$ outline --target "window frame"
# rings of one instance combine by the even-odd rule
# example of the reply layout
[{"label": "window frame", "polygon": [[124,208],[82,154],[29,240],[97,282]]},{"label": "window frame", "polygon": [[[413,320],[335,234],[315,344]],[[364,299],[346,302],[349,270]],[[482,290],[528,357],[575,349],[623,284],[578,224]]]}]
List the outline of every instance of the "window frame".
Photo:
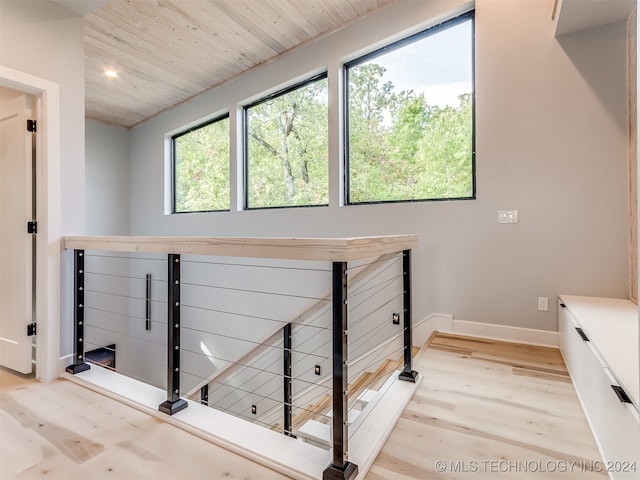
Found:
[{"label": "window frame", "polygon": [[[325,70],[306,79],[288,86],[243,106],[242,116],[243,152],[243,210],[259,210],[274,209],[297,208],[306,208],[325,207],[329,206],[330,189],[330,179],[328,176],[327,189],[327,203],[321,204],[293,205],[266,206],[256,207],[249,207],[249,150],[248,117],[248,111],[252,108],[321,80],[327,80],[328,86],[328,72]],[[329,89],[327,89],[327,100],[329,105]],[[330,160],[328,157],[328,163],[327,167],[329,175],[329,164]],[[329,121],[327,115],[327,128]]]},{"label": "window frame", "polygon": [[[229,208],[223,209],[196,210],[182,211],[176,211],[176,182],[177,178],[176,173],[176,139],[213,124],[226,119],[229,120],[229,132],[231,128],[229,111],[222,114],[195,125],[185,130],[180,131],[170,137],[171,143],[171,214],[182,214],[199,213],[222,212],[227,212],[231,210],[231,190],[229,187]],[[231,153],[228,160],[229,164],[229,173],[231,178]],[[230,133],[226,141],[230,142]]]},{"label": "window frame", "polygon": [[[476,177],[476,103],[475,80],[475,10],[471,10],[454,17],[443,21],[416,33],[395,41],[358,57],[343,64],[343,83],[344,87],[342,112],[344,120],[343,129],[343,145],[344,167],[343,179],[344,191],[344,206],[405,203],[454,201],[465,200],[475,200],[477,184]],[[388,200],[351,201],[349,156],[350,150],[350,135],[349,124],[350,120],[349,107],[349,69],[364,63],[369,60],[400,49],[405,46],[449,28],[469,20],[471,24],[471,103],[472,126],[471,139],[472,145],[471,172],[472,190],[470,196],[460,197]]]}]

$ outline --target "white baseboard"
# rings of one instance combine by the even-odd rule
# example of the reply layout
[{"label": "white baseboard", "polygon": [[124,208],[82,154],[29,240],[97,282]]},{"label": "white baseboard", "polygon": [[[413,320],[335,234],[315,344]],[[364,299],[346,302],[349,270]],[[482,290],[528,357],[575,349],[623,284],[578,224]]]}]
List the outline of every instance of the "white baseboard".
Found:
[{"label": "white baseboard", "polygon": [[445,332],[453,332],[453,315],[439,314],[434,313],[423,319],[413,324],[412,334],[413,346],[422,347],[434,332],[438,331]]},{"label": "white baseboard", "polygon": [[433,314],[415,323],[413,327],[413,340],[414,346],[423,346],[433,332],[438,331],[506,341],[557,348],[559,345],[558,332],[502,325],[476,322],[454,319],[452,315],[440,314]]},{"label": "white baseboard", "polygon": [[65,372],[67,366],[71,365],[73,362],[73,354],[69,354],[59,358],[58,361],[56,368],[56,372],[57,372],[56,378]]},{"label": "white baseboard", "polygon": [[543,346],[559,348],[558,332],[517,327],[460,320],[453,320],[453,333],[457,333],[479,337]]}]

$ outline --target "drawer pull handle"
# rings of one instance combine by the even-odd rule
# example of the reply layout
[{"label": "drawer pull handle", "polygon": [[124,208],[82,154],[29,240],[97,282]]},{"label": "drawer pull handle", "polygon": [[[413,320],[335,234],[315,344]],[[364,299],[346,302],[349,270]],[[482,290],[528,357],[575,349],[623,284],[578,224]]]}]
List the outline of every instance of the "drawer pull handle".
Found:
[{"label": "drawer pull handle", "polygon": [[614,391],[622,403],[632,403],[631,400],[622,387],[617,385],[611,385],[611,387]]},{"label": "drawer pull handle", "polygon": [[560,307],[565,308],[566,308],[566,305],[564,303],[560,303]]},{"label": "drawer pull handle", "polygon": [[152,279],[151,274],[146,274],[146,311],[145,315],[146,325],[145,329],[150,331],[151,327],[151,293]]},{"label": "drawer pull handle", "polygon": [[588,337],[580,327],[575,327],[575,329],[582,339],[583,341],[588,342],[589,340],[589,338]]}]

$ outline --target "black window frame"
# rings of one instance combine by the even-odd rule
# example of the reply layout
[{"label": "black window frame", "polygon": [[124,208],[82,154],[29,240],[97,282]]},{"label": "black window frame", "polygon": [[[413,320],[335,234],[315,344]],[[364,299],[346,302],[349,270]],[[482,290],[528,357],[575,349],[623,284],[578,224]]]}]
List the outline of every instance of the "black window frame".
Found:
[{"label": "black window frame", "polygon": [[[213,124],[226,119],[230,119],[229,111],[228,112],[198,124],[171,136],[171,180],[172,184],[171,195],[171,213],[180,215],[183,214],[198,213],[221,212],[228,212],[231,208],[231,192],[229,188],[229,208],[225,209],[196,210],[184,211],[176,211],[176,204],[176,139]],[[229,161],[229,169],[231,166],[231,155]],[[230,143],[230,135],[228,140]]]},{"label": "black window frame", "polygon": [[[343,114],[344,118],[343,137],[344,176],[343,181],[345,206],[380,204],[430,202],[470,200],[475,200],[477,184],[476,179],[476,103],[475,80],[475,9],[464,13],[384,46],[343,64],[343,83],[344,87],[343,104]],[[418,199],[378,200],[352,202],[350,198],[350,175],[349,154],[350,150],[349,119],[349,69],[377,57],[401,48],[412,43],[468,20],[471,21],[471,73],[472,90],[471,94],[472,108],[472,151],[471,166],[472,192],[470,196],[466,197],[432,198]]]},{"label": "black window frame", "polygon": [[[243,106],[243,130],[243,209],[246,210],[259,210],[274,209],[297,208],[304,208],[327,207],[329,203],[324,204],[302,205],[289,205],[254,207],[249,207],[249,154],[248,113],[249,109],[257,106],[318,81],[326,79],[328,83],[328,73],[326,70],[320,73],[270,94]],[[329,191],[329,179],[328,177],[327,190],[327,200],[329,201],[330,192]],[[327,118],[327,126],[328,124],[328,116]],[[327,165],[328,170],[330,165]]]}]

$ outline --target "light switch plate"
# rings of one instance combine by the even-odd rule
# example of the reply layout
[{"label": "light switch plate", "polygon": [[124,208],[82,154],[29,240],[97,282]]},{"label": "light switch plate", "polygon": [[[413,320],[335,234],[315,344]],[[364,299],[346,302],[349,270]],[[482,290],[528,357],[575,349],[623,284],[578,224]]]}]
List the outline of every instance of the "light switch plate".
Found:
[{"label": "light switch plate", "polygon": [[498,223],[506,224],[509,223],[518,223],[518,210],[505,210],[503,211],[498,211]]}]

